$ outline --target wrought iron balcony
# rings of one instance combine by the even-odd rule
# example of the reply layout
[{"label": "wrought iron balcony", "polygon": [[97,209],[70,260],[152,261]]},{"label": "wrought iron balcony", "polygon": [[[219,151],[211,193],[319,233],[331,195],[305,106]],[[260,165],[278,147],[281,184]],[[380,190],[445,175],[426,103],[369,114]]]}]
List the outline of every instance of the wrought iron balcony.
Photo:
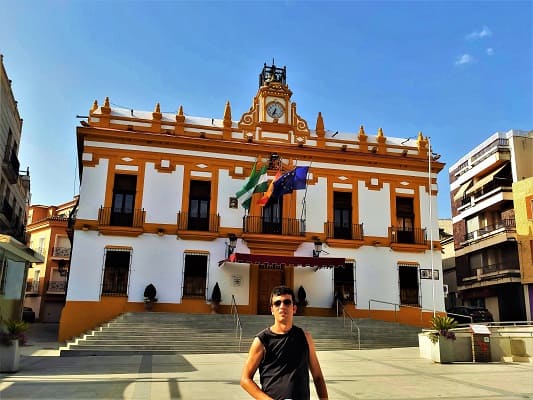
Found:
[{"label": "wrought iron balcony", "polygon": [[272,221],[271,219],[266,219],[261,216],[245,216],[243,219],[243,233],[265,234],[269,234],[291,236],[305,236],[305,220],[297,219],[285,218]]},{"label": "wrought iron balcony", "polygon": [[16,153],[13,148],[11,151],[7,151],[5,155],[3,160],[2,167],[6,176],[11,184],[14,184],[18,182],[20,163]]},{"label": "wrought iron balcony", "polygon": [[49,281],[48,284],[47,292],[50,293],[65,293],[66,287],[66,281]]},{"label": "wrought iron balcony", "polygon": [[515,219],[505,219],[495,224],[488,225],[475,231],[467,233],[464,237],[464,241],[468,242],[469,241],[483,238],[501,232],[516,232],[516,226]]},{"label": "wrought iron balcony", "polygon": [[179,211],[177,215],[178,230],[183,231],[196,231],[213,232],[215,233],[219,231],[220,221],[220,214],[210,214],[204,217],[199,217],[195,214],[191,214],[186,212]]},{"label": "wrought iron balcony", "polygon": [[117,226],[138,228],[142,228],[144,223],[145,217],[145,211],[142,209],[133,209],[128,212],[121,211],[119,212],[115,211],[110,207],[100,207],[98,215],[98,222],[100,226]]},{"label": "wrought iron balcony", "polygon": [[346,226],[336,226],[334,222],[329,221],[325,223],[325,228],[326,238],[335,239],[358,240],[363,240],[363,224],[353,224]]},{"label": "wrought iron balcony", "polygon": [[11,221],[13,217],[13,209],[7,199],[4,199],[2,203],[1,213],[3,214],[7,221],[11,222]]},{"label": "wrought iron balcony", "polygon": [[69,247],[53,247],[53,257],[60,257],[67,258],[69,257],[71,252],[71,248]]},{"label": "wrought iron balcony", "polygon": [[426,245],[426,228],[402,228],[391,226],[393,227],[389,227],[389,238],[391,241],[391,243],[406,244]]}]

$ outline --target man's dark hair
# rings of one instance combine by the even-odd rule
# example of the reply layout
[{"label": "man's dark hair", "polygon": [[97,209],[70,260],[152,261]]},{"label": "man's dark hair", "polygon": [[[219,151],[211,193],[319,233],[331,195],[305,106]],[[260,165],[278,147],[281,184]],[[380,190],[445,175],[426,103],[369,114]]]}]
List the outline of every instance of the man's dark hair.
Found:
[{"label": "man's dark hair", "polygon": [[290,287],[284,286],[277,286],[272,289],[272,290],[270,298],[270,302],[272,305],[272,301],[273,297],[277,296],[286,295],[291,295],[293,304],[295,304],[295,296],[294,292]]}]

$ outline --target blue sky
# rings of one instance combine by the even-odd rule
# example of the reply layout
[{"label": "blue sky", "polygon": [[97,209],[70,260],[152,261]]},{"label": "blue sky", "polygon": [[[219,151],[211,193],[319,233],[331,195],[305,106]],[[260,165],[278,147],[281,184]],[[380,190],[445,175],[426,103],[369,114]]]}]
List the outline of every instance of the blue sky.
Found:
[{"label": "blue sky", "polygon": [[431,138],[434,150],[447,165],[439,175],[438,216],[450,218],[448,167],[494,132],[512,129],[533,130],[533,2],[493,1],[453,2],[413,1],[336,2],[272,1],[265,2],[50,1],[33,2],[4,0],[0,5],[0,48],[24,124],[19,156],[22,168],[30,167],[32,204],[59,204],[70,200],[77,191],[75,128],[79,122],[75,115],[86,115],[95,98],[100,104],[107,95],[113,104],[139,110],[152,110],[159,101],[163,112],[175,112],[182,104],[187,115],[222,118],[226,100],[231,102],[234,120],[249,109],[258,84],[258,75],[265,62],[287,67],[287,80],[300,114],[314,128],[318,111],[322,112],[327,130],[355,133],[362,124],[368,134],[375,134],[380,126],[387,137],[413,137],[420,131]]}]

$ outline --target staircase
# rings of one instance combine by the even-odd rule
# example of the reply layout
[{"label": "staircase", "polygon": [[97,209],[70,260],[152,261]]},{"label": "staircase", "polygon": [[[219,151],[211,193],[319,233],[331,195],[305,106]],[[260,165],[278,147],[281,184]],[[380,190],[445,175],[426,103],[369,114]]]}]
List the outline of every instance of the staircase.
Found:
[{"label": "staircase", "polygon": [[[255,334],[273,323],[272,315],[242,315],[241,320],[243,327],[242,341],[239,347],[239,340],[234,327],[233,316],[225,314],[185,314],[149,312],[125,313],[94,330],[66,344],[60,351],[61,356],[104,355],[162,354],[227,353],[247,352]],[[317,351],[358,349],[357,332],[351,336],[348,328],[344,328],[342,318],[295,316],[294,324],[312,333]],[[357,319],[357,323],[361,332],[361,349],[404,347],[418,346],[418,328],[368,319]]]}]

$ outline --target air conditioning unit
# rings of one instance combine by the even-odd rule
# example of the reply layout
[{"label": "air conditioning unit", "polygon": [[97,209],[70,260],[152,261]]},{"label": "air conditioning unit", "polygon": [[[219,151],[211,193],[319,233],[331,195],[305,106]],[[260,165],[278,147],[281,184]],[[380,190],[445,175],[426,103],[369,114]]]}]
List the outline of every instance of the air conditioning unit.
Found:
[{"label": "air conditioning unit", "polygon": [[449,292],[449,288],[447,284],[443,284],[443,291],[444,297],[447,297]]}]

